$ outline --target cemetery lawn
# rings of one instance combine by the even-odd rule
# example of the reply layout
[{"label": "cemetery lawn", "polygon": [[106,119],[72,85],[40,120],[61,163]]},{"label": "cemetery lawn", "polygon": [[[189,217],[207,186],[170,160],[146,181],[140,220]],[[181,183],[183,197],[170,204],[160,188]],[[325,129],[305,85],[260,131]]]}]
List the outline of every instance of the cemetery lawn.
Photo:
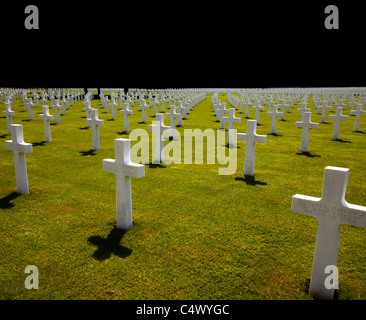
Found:
[{"label": "cemetery lawn", "polygon": [[[115,175],[103,170],[103,159],[115,157],[114,138],[129,138],[123,131],[123,115],[117,112],[115,121],[111,121],[111,110],[106,114],[99,100],[92,100],[92,107],[99,109],[99,118],[105,121],[99,128],[101,150],[92,152],[92,128],[87,128],[81,100],[74,104],[66,115],[61,115],[61,123],[51,125],[52,142],[45,142],[43,120],[38,119],[43,107],[34,108],[35,120],[29,122],[29,112],[25,112],[22,99],[17,99],[12,108],[15,112],[12,123],[23,124],[24,141],[33,144],[33,153],[26,156],[30,194],[17,196],[16,189],[13,153],[5,149],[5,140],[11,140],[6,128],[6,118],[0,114],[0,220],[0,299],[296,299],[312,299],[307,290],[311,274],[317,229],[317,219],[291,212],[292,196],[296,194],[321,197],[324,170],[326,166],[350,168],[346,197],[348,203],[366,206],[366,116],[361,116],[360,132],[353,132],[354,116],[341,122],[340,141],[332,141],[334,119],[320,124],[321,114],[316,114],[310,97],[308,108],[312,108],[312,121],[320,123],[319,129],[310,129],[309,154],[300,153],[302,129],[295,127],[295,121],[300,121],[299,105],[295,105],[285,116],[285,121],[277,120],[277,136],[270,135],[271,119],[267,114],[268,105],[261,114],[257,133],[267,135],[267,143],[256,144],[255,167],[255,180],[243,177],[245,142],[237,141],[238,163],[236,173],[229,175],[218,175],[218,169],[228,165],[208,163],[204,152],[204,164],[146,164],[144,178],[131,178],[132,186],[133,227],[126,232],[115,229]],[[338,299],[366,299],[366,229],[341,225],[338,261],[339,275]],[[195,107],[179,129],[183,137],[183,129],[218,129],[211,102],[211,94]],[[142,115],[136,102],[130,121],[130,130],[141,128],[149,131],[151,152],[151,132],[147,129],[154,119],[152,108],[147,109],[147,124],[141,123]],[[36,265],[39,271],[39,290],[27,290],[24,285],[25,276],[24,270],[27,265]],[[245,113],[234,113],[243,120],[234,126],[239,132],[246,133]],[[227,95],[217,97],[228,104]],[[254,119],[255,111],[250,109],[250,119]],[[50,114],[56,115],[54,109],[50,108]],[[169,125],[169,119],[165,117],[165,124]],[[348,107],[343,113],[349,115]]]}]

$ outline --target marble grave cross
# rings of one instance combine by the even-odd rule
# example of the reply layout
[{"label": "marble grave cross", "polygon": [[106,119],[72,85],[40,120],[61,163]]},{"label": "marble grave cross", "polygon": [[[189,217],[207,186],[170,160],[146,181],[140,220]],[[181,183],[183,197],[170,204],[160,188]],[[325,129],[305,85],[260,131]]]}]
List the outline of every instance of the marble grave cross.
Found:
[{"label": "marble grave cross", "polygon": [[3,109],[3,113],[6,117],[7,119],[7,128],[9,136],[11,134],[12,116],[14,116],[15,113],[12,109],[11,111],[12,103],[9,101],[5,101],[5,105],[6,109],[4,111]]},{"label": "marble grave cross", "polygon": [[311,112],[311,109],[309,109],[306,107],[308,104],[307,102],[303,101],[301,104],[300,102],[301,108],[298,108],[297,111],[301,113],[301,121],[303,121],[303,116],[305,112]]},{"label": "marble grave cross", "polygon": [[255,120],[247,120],[247,134],[241,133],[237,133],[237,141],[246,141],[245,161],[244,168],[244,176],[254,176],[254,171],[255,149],[255,143],[266,143],[267,135],[259,135],[256,133],[257,121]]},{"label": "marble grave cross", "polygon": [[130,103],[128,102],[126,102],[122,105],[124,105],[124,109],[119,111],[121,112],[119,113],[123,113],[124,117],[124,132],[128,132],[129,130],[129,115],[133,114],[133,112],[134,111],[130,110]]},{"label": "marble grave cross", "polygon": [[328,289],[324,283],[328,275],[325,271],[326,266],[337,266],[337,261],[340,232],[340,224],[346,224],[366,228],[366,207],[346,203],[345,196],[349,172],[349,168],[343,168],[327,166],[324,171],[323,187],[321,198],[296,194],[292,198],[292,204],[291,211],[294,212],[314,217],[318,219],[318,227],[314,257],[310,285],[310,294],[321,299],[334,299],[334,287]]},{"label": "marble grave cross", "polygon": [[170,125],[171,129],[174,129],[171,132],[171,136],[175,137],[175,120],[177,117],[178,119],[180,114],[175,111],[176,106],[174,105],[170,105],[170,113],[167,113],[166,115],[169,119],[170,117]]},{"label": "marble grave cross", "polygon": [[11,128],[12,140],[6,140],[6,149],[13,151],[14,155],[15,170],[17,190],[18,194],[25,194],[29,193],[27,173],[25,154],[28,153],[32,153],[32,144],[24,142],[23,133],[23,126],[18,124],[12,124]]},{"label": "marble grave cross", "polygon": [[116,159],[103,159],[103,170],[111,172],[116,175],[116,213],[117,227],[118,229],[127,230],[131,228],[132,224],[132,209],[131,186],[131,176],[134,177],[139,178],[144,176],[144,165],[135,163],[130,160],[130,139],[115,139],[115,155]]},{"label": "marble grave cross", "polygon": [[100,149],[99,144],[99,125],[104,125],[104,121],[99,119],[98,118],[98,110],[96,109],[92,109],[91,112],[91,118],[89,119],[87,119],[87,125],[92,127],[92,150],[96,150],[96,151]]},{"label": "marble grave cross", "polygon": [[311,112],[305,112],[303,115],[303,120],[299,122],[296,122],[295,125],[296,127],[303,128],[301,144],[300,151],[303,152],[308,152],[308,150],[309,132],[310,128],[319,128],[319,123],[315,123],[311,122]]},{"label": "marble grave cross", "polygon": [[223,123],[228,122],[228,130],[227,143],[229,147],[233,147],[234,145],[234,123],[238,123],[241,122],[241,118],[239,118],[235,117],[235,108],[230,108],[228,111],[229,114],[228,117],[223,117]]},{"label": "marble grave cross", "polygon": [[[60,123],[60,109],[62,108],[59,103],[59,101],[55,101],[57,102],[51,107],[55,109],[56,113],[56,123]],[[43,108],[45,105],[46,104],[43,104]]]},{"label": "marble grave cross", "polygon": [[141,99],[139,108],[142,110],[142,122],[146,123],[146,109],[149,108],[149,107],[150,106],[146,105],[146,101],[145,99]]},{"label": "marble grave cross", "polygon": [[267,112],[267,116],[268,115],[272,117],[271,128],[271,134],[274,134],[275,136],[276,132],[277,118],[278,117],[282,115],[282,113],[278,111],[279,105],[273,105],[273,110],[271,112]]},{"label": "marble grave cross", "polygon": [[343,108],[341,107],[337,107],[336,114],[334,115],[329,115],[329,119],[335,119],[334,129],[333,134],[333,139],[337,140],[339,138],[340,124],[341,120],[347,120],[348,118],[348,116],[346,115],[342,115],[342,112]]},{"label": "marble grave cross", "polygon": [[255,117],[256,122],[257,120],[257,124],[259,124],[259,121],[260,111],[264,110],[264,107],[260,105],[261,100],[258,100],[252,108],[256,110]]},{"label": "marble grave cross", "polygon": [[164,131],[171,128],[170,126],[165,126],[164,123],[164,114],[159,114],[159,112],[156,116],[156,121],[153,121],[153,124],[149,126],[149,130],[153,132],[155,132],[155,154],[154,159],[152,163],[154,164],[158,164],[163,161],[164,161],[164,142],[163,135]]},{"label": "marble grave cross", "polygon": [[53,115],[50,115],[49,112],[49,106],[43,106],[43,114],[40,115],[40,119],[43,119],[44,121],[45,139],[46,140],[44,141],[51,142],[51,134],[50,125],[50,121],[54,119]]},{"label": "marble grave cross", "polygon": [[28,104],[27,104],[29,108],[30,118],[32,120],[34,120],[34,115],[33,108],[37,107],[36,106],[32,101],[32,99],[30,98],[28,99],[26,100],[28,100]]},{"label": "marble grave cross", "polygon": [[362,110],[363,106],[363,104],[361,103],[359,104],[357,104],[357,109],[355,110],[351,110],[350,113],[352,115],[356,115],[355,120],[354,127],[354,131],[358,131],[359,130],[360,118],[361,114],[366,114],[366,110]]}]

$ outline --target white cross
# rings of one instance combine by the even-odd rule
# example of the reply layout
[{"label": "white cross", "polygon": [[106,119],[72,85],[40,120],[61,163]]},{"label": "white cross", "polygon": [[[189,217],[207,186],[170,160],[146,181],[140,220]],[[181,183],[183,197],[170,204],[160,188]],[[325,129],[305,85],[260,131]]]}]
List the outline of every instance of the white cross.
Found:
[{"label": "white cross", "polygon": [[285,104],[285,100],[283,99],[279,100],[282,101],[282,104],[277,106],[282,108],[281,111],[282,111],[281,114],[281,120],[284,120],[286,107],[287,107],[289,106]]},{"label": "white cross", "polygon": [[152,104],[154,108],[153,111],[153,116],[156,117],[157,113],[157,107],[159,104],[160,103],[158,97],[156,96],[154,100],[151,104],[151,106]]},{"label": "white cross", "polygon": [[308,103],[304,101],[300,104],[301,106],[301,108],[298,108],[297,111],[300,112],[301,112],[301,121],[303,121],[303,114],[306,112],[310,112],[308,111],[312,112],[310,111],[312,110],[305,107],[309,104]]},{"label": "white cross", "polygon": [[225,129],[225,123],[224,118],[226,113],[230,112],[228,110],[230,109],[226,109],[226,103],[222,103],[221,105],[220,114],[220,129]]},{"label": "white cross", "polygon": [[325,121],[326,114],[326,110],[329,109],[330,111],[331,107],[327,105],[328,101],[326,100],[324,100],[322,106],[319,106],[317,111],[322,110],[321,122],[324,123]]},{"label": "white cross", "polygon": [[335,105],[338,107],[336,108],[342,107],[340,108],[344,109],[342,108],[346,106],[344,99],[340,99],[339,103]]},{"label": "white cross", "polygon": [[[56,123],[60,123],[60,109],[62,108],[57,100],[56,103],[51,107],[55,109],[56,113]],[[46,106],[44,103],[43,107]]]},{"label": "white cross", "polygon": [[114,120],[116,119],[116,115],[115,108],[118,107],[118,103],[116,103],[115,99],[113,99],[110,105],[112,108],[112,119]]},{"label": "white cross", "polygon": [[331,265],[337,266],[337,261],[340,231],[340,224],[346,224],[366,228],[366,207],[346,203],[345,196],[349,172],[349,169],[329,166],[325,168],[324,175],[322,197],[320,198],[296,194],[292,199],[292,207],[290,211],[314,217],[318,219],[318,229],[313,264],[310,286],[310,293],[318,298],[327,299],[333,299],[334,295],[334,289],[327,289],[325,286],[325,280],[327,276],[325,272],[325,267]]},{"label": "white cross", "polygon": [[266,143],[267,135],[258,135],[256,132],[257,120],[247,120],[247,134],[241,133],[237,133],[237,141],[246,141],[245,161],[244,168],[244,176],[254,176],[254,171],[255,149],[255,143]]},{"label": "white cross", "polygon": [[256,105],[251,108],[256,110],[255,119],[257,122],[258,125],[259,123],[259,119],[260,111],[264,110],[264,106],[263,108],[260,103],[261,101],[262,100],[258,100],[256,104],[254,104]]},{"label": "white cross", "polygon": [[271,112],[267,112],[267,115],[272,116],[271,130],[271,134],[276,134],[276,131],[277,117],[282,115],[280,114],[282,113],[278,112],[278,105],[273,105],[273,110]]},{"label": "white cross", "polygon": [[128,107],[130,107],[130,103],[129,102],[125,102],[124,105],[124,109],[119,111],[121,112],[119,113],[123,113],[124,117],[124,132],[128,132],[129,130],[129,115],[133,114],[133,111]]},{"label": "white cross", "polygon": [[348,118],[348,116],[346,115],[342,115],[342,107],[337,107],[336,115],[329,115],[329,119],[335,119],[334,129],[333,134],[333,139],[338,139],[339,137],[340,125],[340,121],[343,120],[347,120]]},{"label": "white cross", "polygon": [[239,101],[239,112],[242,113],[242,108],[245,101],[243,96],[242,95]]},{"label": "white cross", "polygon": [[162,97],[161,99],[162,105],[162,112],[165,112],[165,103],[168,101],[164,98],[166,97]]},{"label": "white cross", "polygon": [[170,113],[166,114],[166,117],[170,118],[170,126],[172,130],[171,132],[171,136],[175,137],[175,119],[179,117],[179,114],[175,112],[175,105],[171,105],[170,108]]},{"label": "white cross", "polygon": [[164,142],[163,135],[164,131],[171,128],[170,126],[165,126],[164,123],[164,114],[157,114],[156,118],[158,119],[154,122],[153,120],[153,124],[149,126],[149,130],[153,132],[155,132],[155,157],[152,163],[154,164],[158,164],[163,161],[164,161]]},{"label": "white cross", "polygon": [[303,128],[301,144],[300,151],[303,152],[308,152],[308,150],[309,132],[310,128],[319,128],[319,123],[315,123],[311,122],[311,112],[305,112],[302,121],[298,122],[295,123],[295,127]]},{"label": "white cross", "polygon": [[131,176],[134,177],[139,178],[144,176],[144,165],[133,163],[130,159],[130,139],[115,139],[115,159],[103,159],[103,170],[111,172],[116,175],[116,204],[117,228],[119,229],[128,230],[132,225],[132,210],[131,187]]},{"label": "white cross", "polygon": [[33,108],[37,106],[33,103],[31,98],[27,99],[28,101],[27,106],[28,104],[30,115],[30,119],[33,120],[34,120]]},{"label": "white cross", "polygon": [[363,106],[363,104],[357,104],[357,109],[355,110],[351,110],[350,113],[352,115],[356,115],[355,120],[354,127],[354,131],[358,131],[359,130],[360,116],[362,114],[366,114],[366,110],[362,110]]},{"label": "white cross", "polygon": [[351,111],[355,110],[354,109],[355,102],[355,98],[353,97],[352,97],[350,102],[349,105]]},{"label": "white cross", "polygon": [[88,126],[92,126],[92,150],[98,150],[100,149],[99,144],[99,125],[104,125],[104,121],[99,119],[98,118],[98,110],[96,109],[92,109],[91,114],[91,119],[87,119],[87,124]]},{"label": "white cross", "polygon": [[4,111],[3,109],[3,114],[6,115],[7,121],[7,126],[9,136],[11,134],[12,116],[14,116],[15,112],[11,110],[12,104],[11,102],[7,101],[5,101],[5,105],[6,109]]},{"label": "white cross", "polygon": [[109,101],[108,97],[104,97],[104,104],[107,114],[109,111],[109,103],[110,99]]},{"label": "white cross", "polygon": [[50,125],[50,121],[54,119],[53,115],[50,115],[49,112],[49,107],[47,106],[43,106],[43,114],[40,115],[40,119],[43,119],[44,121],[45,139],[45,141],[50,142],[51,142],[51,136]]},{"label": "white cross", "polygon": [[[27,99],[28,101],[27,96],[26,94],[24,97],[23,95],[23,103],[25,107],[25,111],[28,111],[28,103]],[[6,98],[5,96],[5,101],[10,101]]]},{"label": "white cross", "polygon": [[6,140],[6,149],[13,151],[14,155],[15,170],[16,178],[17,192],[20,194],[25,194],[29,193],[27,174],[26,162],[25,155],[27,153],[32,153],[32,144],[24,142],[23,135],[23,126],[18,124],[12,124],[11,128],[12,140]]},{"label": "white cross", "polygon": [[147,105],[146,104],[146,100],[142,98],[141,97],[140,106],[139,105],[141,111],[142,109],[142,122],[146,123],[146,109],[150,107]]},{"label": "white cross", "polygon": [[33,96],[34,101],[36,104],[38,108],[39,106],[39,98],[37,93],[35,92],[34,91]]},{"label": "white cross", "polygon": [[246,102],[245,103],[246,109],[245,113],[245,117],[248,118],[249,116],[249,106],[252,106],[252,103],[250,103],[250,98],[248,97]]},{"label": "white cross", "polygon": [[272,106],[274,102],[271,97],[268,102],[268,108],[269,106],[268,111],[269,112],[273,111],[272,110]]},{"label": "white cross", "polygon": [[179,115],[178,117],[178,121],[177,125],[180,126],[182,126],[182,120],[183,118],[186,119],[186,108],[182,106],[182,101],[178,101],[178,107],[176,107],[176,111],[177,111]]},{"label": "white cross", "polygon": [[[63,113],[65,116],[66,112],[66,101],[64,98],[61,102],[62,104]],[[59,104],[60,102],[60,101],[58,98],[55,103]]]},{"label": "white cross", "polygon": [[[41,100],[43,104],[44,107],[46,105],[48,100],[47,101],[47,96],[45,96],[47,95],[43,96]],[[26,110],[27,112],[27,109]]]},{"label": "white cross", "polygon": [[218,100],[214,105],[213,103],[214,113],[216,117],[216,121],[218,122],[220,121],[221,109],[222,106],[220,100]]},{"label": "white cross", "polygon": [[228,141],[228,145],[229,147],[233,147],[234,143],[234,124],[237,123],[241,122],[241,118],[239,118],[235,117],[235,108],[230,108],[228,111],[229,114],[228,117],[223,117],[223,121],[224,123],[227,122],[228,124],[228,135],[227,137]]}]

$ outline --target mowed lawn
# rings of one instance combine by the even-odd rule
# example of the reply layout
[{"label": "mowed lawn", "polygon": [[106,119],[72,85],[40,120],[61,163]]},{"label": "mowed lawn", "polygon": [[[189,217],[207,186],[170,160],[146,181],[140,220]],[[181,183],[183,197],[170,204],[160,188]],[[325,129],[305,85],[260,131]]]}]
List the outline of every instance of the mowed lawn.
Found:
[{"label": "mowed lawn", "polygon": [[[123,116],[118,110],[116,121],[111,121],[111,109],[107,114],[98,100],[92,100],[92,107],[99,109],[99,118],[104,120],[104,125],[99,128],[101,150],[92,152],[92,128],[86,128],[86,119],[81,100],[74,104],[61,119],[61,124],[51,125],[52,143],[45,142],[43,120],[38,119],[43,107],[34,108],[35,120],[30,121],[22,100],[18,99],[13,106],[15,113],[12,123],[23,124],[24,141],[33,144],[33,153],[26,156],[30,194],[17,196],[13,153],[5,149],[5,140],[11,140],[11,136],[7,135],[6,118],[0,114],[0,299],[313,299],[307,292],[312,266],[318,224],[315,218],[291,212],[292,195],[299,194],[321,197],[324,170],[326,166],[350,168],[346,197],[348,203],[366,206],[366,115],[361,116],[360,132],[353,132],[354,116],[341,122],[340,141],[332,141],[334,120],[328,119],[316,129],[310,129],[309,154],[300,154],[302,129],[295,127],[295,121],[300,121],[299,105],[295,105],[285,116],[285,121],[277,120],[277,136],[270,135],[271,117],[267,116],[268,105],[261,114],[257,133],[267,135],[267,143],[256,145],[255,180],[244,179],[243,172],[246,142],[237,141],[237,171],[231,175],[218,175],[218,169],[228,165],[208,164],[205,152],[203,164],[184,164],[183,140],[181,157],[182,164],[145,165],[145,177],[132,179],[133,228],[126,232],[116,230],[115,187],[115,175],[103,170],[103,159],[115,158],[114,139],[130,137],[123,130]],[[366,299],[366,230],[342,224],[341,229],[338,260],[339,276],[338,299]],[[183,137],[185,129],[218,129],[211,102],[211,94],[195,107],[178,129]],[[152,108],[147,109],[147,124],[141,123],[142,115],[137,102],[132,109],[134,114],[130,118],[130,130],[140,128],[149,131],[151,154],[151,132],[147,129],[154,119]],[[39,271],[39,290],[27,290],[23,284],[27,275],[23,270],[29,265],[36,265]],[[245,115],[236,110],[236,116],[243,120],[234,127],[245,134],[247,126]],[[316,114],[311,97],[308,105],[312,110],[312,122],[320,122],[321,114]],[[256,110],[250,109],[250,119],[254,119]],[[228,105],[226,95],[218,97]],[[350,115],[348,106],[343,113]],[[165,117],[165,125],[169,125],[169,119]],[[54,109],[50,108],[50,113],[55,115]]]}]

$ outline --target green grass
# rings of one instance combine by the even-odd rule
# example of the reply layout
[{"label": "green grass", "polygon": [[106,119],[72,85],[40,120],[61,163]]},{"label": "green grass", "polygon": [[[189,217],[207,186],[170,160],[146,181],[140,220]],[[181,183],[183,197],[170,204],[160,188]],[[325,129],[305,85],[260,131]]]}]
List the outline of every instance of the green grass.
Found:
[{"label": "green grass", "polygon": [[[61,119],[61,123],[51,126],[52,143],[44,143],[44,129],[38,113],[42,113],[41,107],[34,110],[35,119],[31,122],[20,98],[13,106],[15,113],[13,123],[23,124],[25,142],[33,143],[33,153],[26,156],[30,194],[16,196],[13,153],[5,149],[5,141],[12,138],[6,134],[6,119],[0,114],[0,156],[1,160],[0,183],[0,299],[313,299],[306,291],[311,272],[317,229],[317,219],[291,212],[292,196],[297,193],[317,197],[321,196],[324,169],[327,165],[350,168],[346,199],[350,203],[366,206],[366,170],[365,133],[353,132],[354,116],[341,123],[340,138],[346,142],[332,141],[334,119],[316,129],[310,129],[309,156],[299,154],[302,130],[295,127],[295,121],[300,121],[300,113],[296,111],[297,105],[277,125],[278,136],[267,135],[267,144],[256,144],[255,183],[249,184],[242,180],[246,142],[237,142],[238,166],[234,175],[218,175],[219,164],[207,164],[204,152],[204,164],[171,164],[158,167],[145,165],[145,177],[132,180],[133,227],[127,233],[115,230],[115,175],[103,170],[102,159],[115,158],[114,138],[129,138],[123,132],[123,115],[117,112],[117,121],[111,121],[111,111],[106,115],[99,100],[92,100],[92,108],[99,108],[99,118],[106,121],[99,129],[101,150],[91,153],[92,139],[91,128],[87,129],[81,102],[74,104]],[[339,277],[338,299],[366,299],[365,230],[342,224],[338,257]],[[214,120],[210,95],[193,109],[179,130],[183,137],[183,128],[218,129],[220,124]],[[39,290],[28,290],[23,286],[26,275],[24,270],[27,265],[36,265],[39,270]],[[147,124],[141,124],[142,115],[136,103],[130,118],[130,130],[137,128],[147,129],[153,120],[152,109],[147,109]],[[260,118],[257,134],[270,133],[271,117],[266,115],[267,105]],[[237,111],[235,116],[243,118],[235,127],[239,132],[246,132],[246,118]],[[310,106],[313,110],[312,122],[320,122],[321,115],[316,115],[311,100]],[[366,131],[366,118],[361,117],[360,130]],[[254,119],[255,111],[250,109],[250,118]],[[227,102],[227,97],[219,95],[223,102]]]}]

